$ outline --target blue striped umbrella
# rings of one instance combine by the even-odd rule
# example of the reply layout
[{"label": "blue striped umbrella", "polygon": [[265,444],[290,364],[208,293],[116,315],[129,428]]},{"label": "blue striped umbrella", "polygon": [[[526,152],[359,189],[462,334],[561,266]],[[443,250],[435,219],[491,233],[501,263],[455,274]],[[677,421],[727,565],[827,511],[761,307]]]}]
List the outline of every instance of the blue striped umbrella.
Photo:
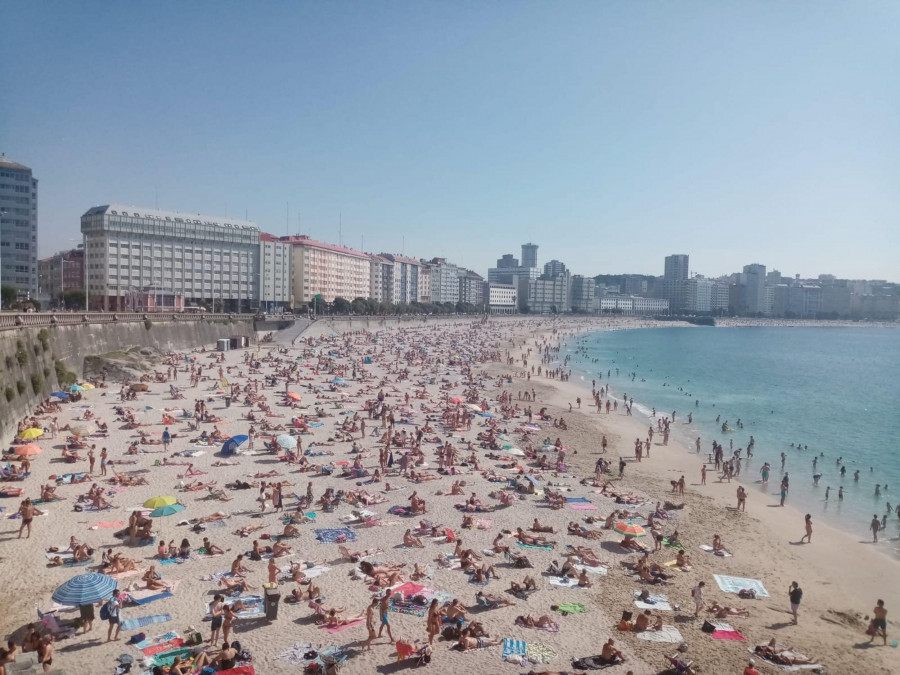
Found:
[{"label": "blue striped umbrella", "polygon": [[52,595],[52,599],[59,604],[74,606],[92,604],[110,597],[117,588],[117,581],[104,574],[94,573],[87,573],[74,576],[56,589]]}]

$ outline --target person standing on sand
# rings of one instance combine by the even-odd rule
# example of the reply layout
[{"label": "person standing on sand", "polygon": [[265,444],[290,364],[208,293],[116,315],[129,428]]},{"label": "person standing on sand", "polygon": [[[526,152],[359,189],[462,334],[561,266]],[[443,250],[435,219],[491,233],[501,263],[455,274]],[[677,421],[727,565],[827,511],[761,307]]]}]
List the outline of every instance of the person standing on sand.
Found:
[{"label": "person standing on sand", "polygon": [[706,485],[707,471],[706,466],[704,463],[701,468],[701,485]]},{"label": "person standing on sand", "polygon": [[770,466],[767,462],[763,464],[760,472],[762,477],[762,483],[767,485],[770,471]]},{"label": "person standing on sand", "polygon": [[21,538],[22,533],[25,528],[27,528],[27,534],[26,538],[30,538],[32,521],[35,514],[35,509],[30,498],[26,498],[21,504],[18,512],[21,516],[22,521],[17,538]]},{"label": "person standing on sand", "polygon": [[389,610],[390,592],[386,590],[380,600],[380,619],[381,623],[377,638],[381,636],[383,631],[387,627],[388,636],[391,643],[394,643],[389,621]]},{"label": "person standing on sand", "polygon": [[755,661],[752,657],[751,659],[749,659],[747,667],[743,670],[743,675],[760,675],[759,671],[755,667]]},{"label": "person standing on sand", "polygon": [[366,610],[366,625],[368,633],[368,637],[364,642],[365,651],[371,651],[371,644],[376,637],[375,626],[375,610],[381,600],[375,595]]},{"label": "person standing on sand", "polygon": [[705,581],[701,581],[692,589],[691,593],[695,606],[695,618],[699,615],[700,611],[705,607],[703,596],[703,589],[705,586]]},{"label": "person standing on sand", "polygon": [[739,486],[737,490],[737,510],[745,511],[746,499],[747,495],[745,490],[743,486]]},{"label": "person standing on sand", "polygon": [[884,601],[879,599],[876,606],[873,610],[874,617],[872,620],[872,633],[869,643],[872,643],[875,638],[880,633],[883,638],[885,647],[887,638],[886,633],[886,621],[887,611],[884,606]]},{"label": "person standing on sand", "polygon": [[[109,627],[108,628],[108,642],[114,640],[118,640],[121,628],[120,619],[120,614],[121,604],[118,598],[117,591],[114,591],[112,596],[106,603],[106,609],[108,616]],[[113,632],[115,628],[115,637],[113,637]]]},{"label": "person standing on sand", "polygon": [[793,581],[789,589],[789,597],[792,616],[793,614],[792,625],[798,625],[798,616],[797,614],[801,600],[802,600],[803,592],[798,583],[799,582]]},{"label": "person standing on sand", "polygon": [[162,440],[165,452],[166,450],[167,452],[171,441],[171,435],[168,427],[165,427],[162,436]]},{"label": "person standing on sand", "polygon": [[[870,528],[873,533],[873,543],[878,543],[878,532],[880,528],[880,522],[877,514],[874,514],[872,520],[870,524]],[[29,530],[29,537],[30,535],[30,528]]]},{"label": "person standing on sand", "polygon": [[101,465],[101,476],[107,476],[107,471],[108,453],[105,447],[101,451],[101,457],[100,455]]},{"label": "person standing on sand", "polygon": [[803,543],[804,539],[806,539],[807,543],[811,543],[812,529],[812,525],[811,514],[805,514],[805,530],[806,534],[801,538],[800,542]]}]

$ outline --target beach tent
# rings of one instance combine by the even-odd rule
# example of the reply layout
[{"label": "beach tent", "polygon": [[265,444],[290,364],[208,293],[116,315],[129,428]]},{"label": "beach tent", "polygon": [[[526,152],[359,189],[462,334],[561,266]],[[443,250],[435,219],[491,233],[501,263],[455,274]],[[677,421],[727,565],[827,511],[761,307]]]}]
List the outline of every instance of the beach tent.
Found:
[{"label": "beach tent", "polygon": [[222,446],[221,453],[224,456],[230,456],[236,454],[239,447],[250,439],[247,435],[236,435],[227,440]]}]

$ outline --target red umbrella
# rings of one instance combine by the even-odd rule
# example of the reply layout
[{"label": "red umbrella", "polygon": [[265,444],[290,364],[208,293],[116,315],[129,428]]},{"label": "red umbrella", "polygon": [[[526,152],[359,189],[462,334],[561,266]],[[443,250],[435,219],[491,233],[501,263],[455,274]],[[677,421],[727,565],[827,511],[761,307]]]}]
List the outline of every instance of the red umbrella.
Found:
[{"label": "red umbrella", "polygon": [[449,399],[450,402],[458,404],[463,402],[463,399],[459,397],[454,397]]},{"label": "red umbrella", "polygon": [[32,456],[40,454],[42,452],[42,448],[41,448],[35,444],[30,443],[15,448],[14,450],[16,455],[21,456]]},{"label": "red umbrella", "polygon": [[646,535],[644,528],[638,525],[628,522],[619,522],[613,527],[614,531],[627,537],[642,537]]}]

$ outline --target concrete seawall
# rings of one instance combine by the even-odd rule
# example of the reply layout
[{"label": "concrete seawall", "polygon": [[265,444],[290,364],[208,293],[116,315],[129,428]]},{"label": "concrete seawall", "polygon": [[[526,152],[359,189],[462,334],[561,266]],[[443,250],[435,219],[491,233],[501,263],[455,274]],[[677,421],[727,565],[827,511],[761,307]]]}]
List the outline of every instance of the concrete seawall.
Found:
[{"label": "concrete seawall", "polygon": [[20,327],[0,332],[0,438],[7,442],[15,435],[17,422],[52,392],[64,388],[60,381],[68,372],[78,378],[82,377],[84,358],[116,351],[124,351],[136,347],[153,347],[163,352],[192,349],[211,344],[218,338],[244,336],[256,340],[251,318],[234,318],[197,321],[150,321],[147,325],[143,322]]}]

